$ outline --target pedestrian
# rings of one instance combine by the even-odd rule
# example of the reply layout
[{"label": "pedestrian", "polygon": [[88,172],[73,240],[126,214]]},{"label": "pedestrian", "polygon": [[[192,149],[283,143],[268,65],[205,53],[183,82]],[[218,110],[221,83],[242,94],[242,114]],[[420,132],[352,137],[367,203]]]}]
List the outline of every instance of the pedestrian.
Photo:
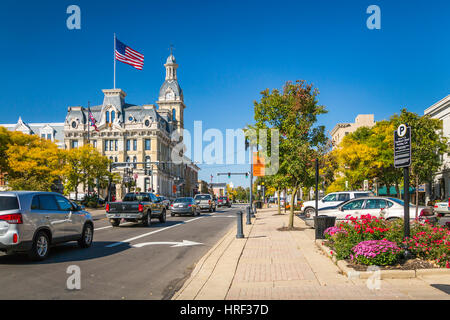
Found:
[{"label": "pedestrian", "polygon": [[116,199],[115,195],[112,195],[112,202],[115,202],[116,200]]}]

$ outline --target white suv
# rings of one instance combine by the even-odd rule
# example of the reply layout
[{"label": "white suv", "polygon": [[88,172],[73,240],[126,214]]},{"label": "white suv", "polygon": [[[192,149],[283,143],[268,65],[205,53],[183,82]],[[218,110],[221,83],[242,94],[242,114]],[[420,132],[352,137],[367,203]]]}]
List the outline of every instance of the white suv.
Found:
[{"label": "white suv", "polygon": [[[328,194],[324,197],[318,201],[318,209],[337,206],[345,201],[356,198],[362,197],[375,196],[371,191],[345,191],[343,192],[336,192]],[[315,214],[315,200],[303,202],[301,207],[301,211],[307,218]]]}]

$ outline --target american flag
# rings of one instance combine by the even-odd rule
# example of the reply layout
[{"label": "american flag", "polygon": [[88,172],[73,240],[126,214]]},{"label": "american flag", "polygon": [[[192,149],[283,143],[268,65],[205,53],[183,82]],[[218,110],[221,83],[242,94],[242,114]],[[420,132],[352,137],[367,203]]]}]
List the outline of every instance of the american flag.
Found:
[{"label": "american flag", "polygon": [[116,38],[115,41],[115,56],[116,60],[117,60],[130,65],[134,67],[139,70],[142,70],[144,63],[144,55],[134,50],[127,46]]},{"label": "american flag", "polygon": [[96,121],[97,122],[93,116],[89,107],[89,117],[91,124],[97,132],[99,131],[96,125]]}]

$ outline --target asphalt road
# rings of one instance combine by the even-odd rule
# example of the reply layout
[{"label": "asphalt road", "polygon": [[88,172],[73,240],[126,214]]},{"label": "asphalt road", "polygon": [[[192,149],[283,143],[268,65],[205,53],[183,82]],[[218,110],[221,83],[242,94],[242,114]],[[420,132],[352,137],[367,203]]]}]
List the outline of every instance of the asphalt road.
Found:
[{"label": "asphalt road", "polygon": [[[236,213],[240,207],[235,205],[231,208],[219,208],[213,213],[203,212],[201,216],[179,216],[172,217],[168,213],[166,223],[162,224],[156,219],[152,220],[153,224],[148,228],[136,223],[129,223],[113,228],[105,218],[95,221],[94,243],[91,248],[81,249],[73,242],[57,246],[52,248],[48,259],[42,262],[30,262],[25,255],[0,256],[0,299],[155,299],[170,299],[176,290],[181,287],[192,271],[196,263],[231,227],[236,225]],[[69,266],[78,266],[81,273],[81,290],[68,290],[67,281],[72,274],[67,272]],[[184,241],[192,241],[200,244],[188,246],[171,247]]]}]

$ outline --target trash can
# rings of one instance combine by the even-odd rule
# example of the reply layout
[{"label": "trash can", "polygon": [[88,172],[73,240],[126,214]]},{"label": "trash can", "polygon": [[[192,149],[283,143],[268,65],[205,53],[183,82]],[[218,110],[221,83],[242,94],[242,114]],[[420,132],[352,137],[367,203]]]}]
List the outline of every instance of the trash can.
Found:
[{"label": "trash can", "polygon": [[324,232],[327,228],[335,226],[335,222],[336,218],[337,217],[322,215],[318,216],[314,216],[314,220],[315,236],[316,239],[325,239]]}]

